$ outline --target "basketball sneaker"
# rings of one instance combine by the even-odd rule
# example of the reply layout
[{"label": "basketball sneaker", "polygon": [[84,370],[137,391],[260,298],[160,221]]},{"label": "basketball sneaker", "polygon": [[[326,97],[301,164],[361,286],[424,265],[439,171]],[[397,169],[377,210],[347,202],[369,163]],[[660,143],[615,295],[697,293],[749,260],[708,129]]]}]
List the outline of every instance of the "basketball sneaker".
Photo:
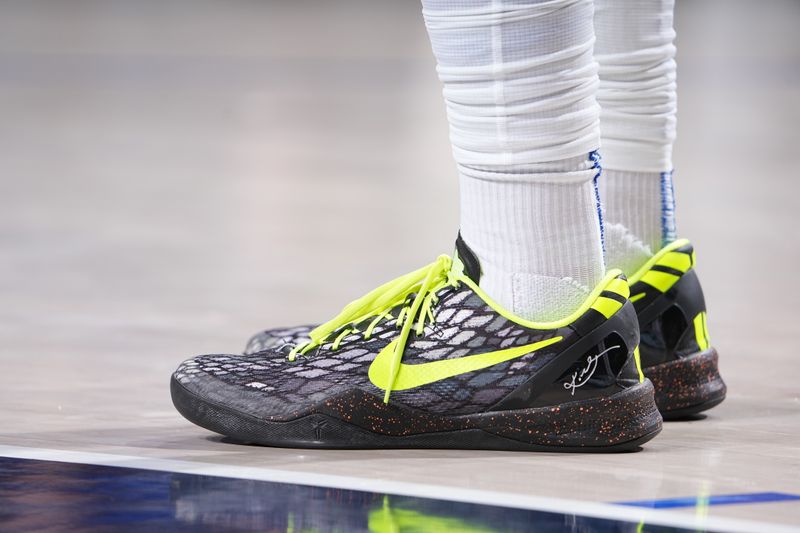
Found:
[{"label": "basketball sneaker", "polygon": [[[657,406],[665,419],[680,419],[708,410],[724,400],[727,387],[718,372],[718,352],[710,345],[707,328],[706,309],[703,292],[694,269],[695,257],[694,249],[688,240],[680,239],[663,248],[628,281],[641,333],[641,361],[644,374],[653,382]],[[266,330],[250,337],[244,353],[253,353],[301,342],[315,326],[304,325]]]},{"label": "basketball sneaker", "polygon": [[717,350],[710,345],[707,324],[707,315],[703,292],[695,270],[695,252],[689,241],[682,239],[673,242],[662,249],[629,279],[632,301],[637,313],[641,335],[640,353],[644,374],[654,383],[657,406],[665,419],[683,418],[710,409],[725,400],[726,386],[719,373]]},{"label": "basketball sneaker", "polygon": [[284,447],[355,448],[450,448],[561,451],[621,451],[634,449],[660,432],[662,420],[654,401],[653,386],[641,373],[638,352],[639,335],[634,307],[628,299],[629,286],[619,271],[610,272],[571,316],[557,322],[535,323],[517,317],[491,300],[479,287],[480,266],[477,259],[460,238],[453,258],[442,254],[435,262],[385,284],[346,306],[337,317],[298,336],[272,342],[258,352],[241,355],[201,355],[183,362],[171,377],[171,394],[179,413],[195,424],[239,441]]}]

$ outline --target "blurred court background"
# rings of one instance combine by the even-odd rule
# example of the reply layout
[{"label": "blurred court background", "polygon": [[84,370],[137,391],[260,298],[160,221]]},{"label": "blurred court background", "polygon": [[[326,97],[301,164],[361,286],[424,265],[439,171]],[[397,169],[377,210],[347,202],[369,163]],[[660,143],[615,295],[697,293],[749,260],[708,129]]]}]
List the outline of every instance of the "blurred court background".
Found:
[{"label": "blurred court background", "polygon": [[[441,93],[418,2],[379,0],[337,2],[2,0],[0,4],[0,421],[0,444],[255,464],[303,465],[311,456],[316,469],[348,473],[358,461],[340,452],[312,452],[302,457],[285,450],[241,449],[208,438],[173,411],[166,383],[177,363],[195,353],[241,351],[248,336],[260,328],[326,320],[353,298],[452,249],[458,226],[457,184]],[[631,490],[650,496],[760,488],[798,492],[800,413],[797,379],[800,192],[797,159],[800,131],[800,1],[679,0],[677,5],[679,114],[675,162],[679,233],[694,240],[709,307],[709,326],[729,389],[729,399],[701,423],[671,424],[643,453],[606,459],[602,468],[579,457],[530,459],[556,473],[548,491],[594,500],[625,499]],[[375,453],[373,475],[458,479],[457,453]],[[800,505],[725,508],[723,514],[798,524]],[[537,492],[536,482],[498,473],[485,487]],[[521,456],[502,454],[518,473]],[[629,476],[628,481],[604,485],[611,475]],[[404,471],[382,462],[399,457]],[[494,461],[493,455],[472,454],[475,461]]]}]

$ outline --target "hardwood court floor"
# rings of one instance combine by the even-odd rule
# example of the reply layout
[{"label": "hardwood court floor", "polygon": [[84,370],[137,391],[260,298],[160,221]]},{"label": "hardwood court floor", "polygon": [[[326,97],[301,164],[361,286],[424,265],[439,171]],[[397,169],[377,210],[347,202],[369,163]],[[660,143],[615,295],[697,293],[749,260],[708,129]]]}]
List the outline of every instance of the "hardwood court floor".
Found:
[{"label": "hardwood court floor", "polygon": [[[170,405],[169,374],[180,361],[196,353],[240,351],[248,335],[262,328],[325,320],[349,301],[381,283],[450,251],[457,228],[457,186],[440,91],[418,5],[412,2],[110,2],[45,0],[0,3],[0,445],[22,449],[88,452],[148,459],[180,460],[217,468],[273,469],[305,480],[347,475],[351,483],[409,483],[440,487],[440,497],[462,489],[490,491],[504,498],[550,497],[606,502],[768,492],[800,494],[799,276],[797,147],[800,143],[800,34],[796,30],[800,6],[790,1],[749,2],[714,0],[679,3],[677,15],[679,58],[679,137],[675,157],[679,231],[695,243],[709,307],[709,327],[729,389],[728,399],[701,420],[666,424],[663,433],[639,453],[603,456],[455,451],[305,451],[235,446],[185,422]],[[800,502],[688,506],[670,512],[790,525],[800,525]]]}]

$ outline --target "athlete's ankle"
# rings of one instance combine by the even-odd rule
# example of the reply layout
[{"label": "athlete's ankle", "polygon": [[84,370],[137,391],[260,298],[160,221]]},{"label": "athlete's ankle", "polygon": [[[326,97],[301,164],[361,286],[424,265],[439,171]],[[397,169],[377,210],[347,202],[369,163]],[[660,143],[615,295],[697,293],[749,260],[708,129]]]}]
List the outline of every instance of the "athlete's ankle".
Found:
[{"label": "athlete's ankle", "polygon": [[671,172],[638,172],[604,169],[602,181],[602,196],[604,207],[606,263],[609,268],[620,268],[627,276],[633,274],[664,246],[675,240],[675,227],[674,198]]},{"label": "athlete's ankle", "polygon": [[580,163],[582,168],[568,172],[531,173],[507,174],[492,180],[494,174],[461,170],[461,235],[481,262],[483,273],[480,284],[490,297],[509,310],[524,319],[536,321],[551,321],[566,317],[579,307],[605,273],[597,192],[593,182],[598,170],[586,164],[584,157]]}]

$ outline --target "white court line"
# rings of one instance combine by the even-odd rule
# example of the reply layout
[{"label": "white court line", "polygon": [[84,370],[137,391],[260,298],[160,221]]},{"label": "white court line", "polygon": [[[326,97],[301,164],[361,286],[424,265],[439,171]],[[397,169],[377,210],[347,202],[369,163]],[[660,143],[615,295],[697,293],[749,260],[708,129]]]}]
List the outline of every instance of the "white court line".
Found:
[{"label": "white court line", "polygon": [[434,485],[347,476],[288,471],[261,467],[226,465],[122,455],[0,445],[0,456],[14,458],[121,467],[284,483],[373,492],[533,510],[626,521],[635,523],[679,527],[696,530],[726,531],[733,533],[799,533],[800,528],[783,525],[720,517],[706,517],[684,513],[603,503],[481,490],[446,487]]}]

